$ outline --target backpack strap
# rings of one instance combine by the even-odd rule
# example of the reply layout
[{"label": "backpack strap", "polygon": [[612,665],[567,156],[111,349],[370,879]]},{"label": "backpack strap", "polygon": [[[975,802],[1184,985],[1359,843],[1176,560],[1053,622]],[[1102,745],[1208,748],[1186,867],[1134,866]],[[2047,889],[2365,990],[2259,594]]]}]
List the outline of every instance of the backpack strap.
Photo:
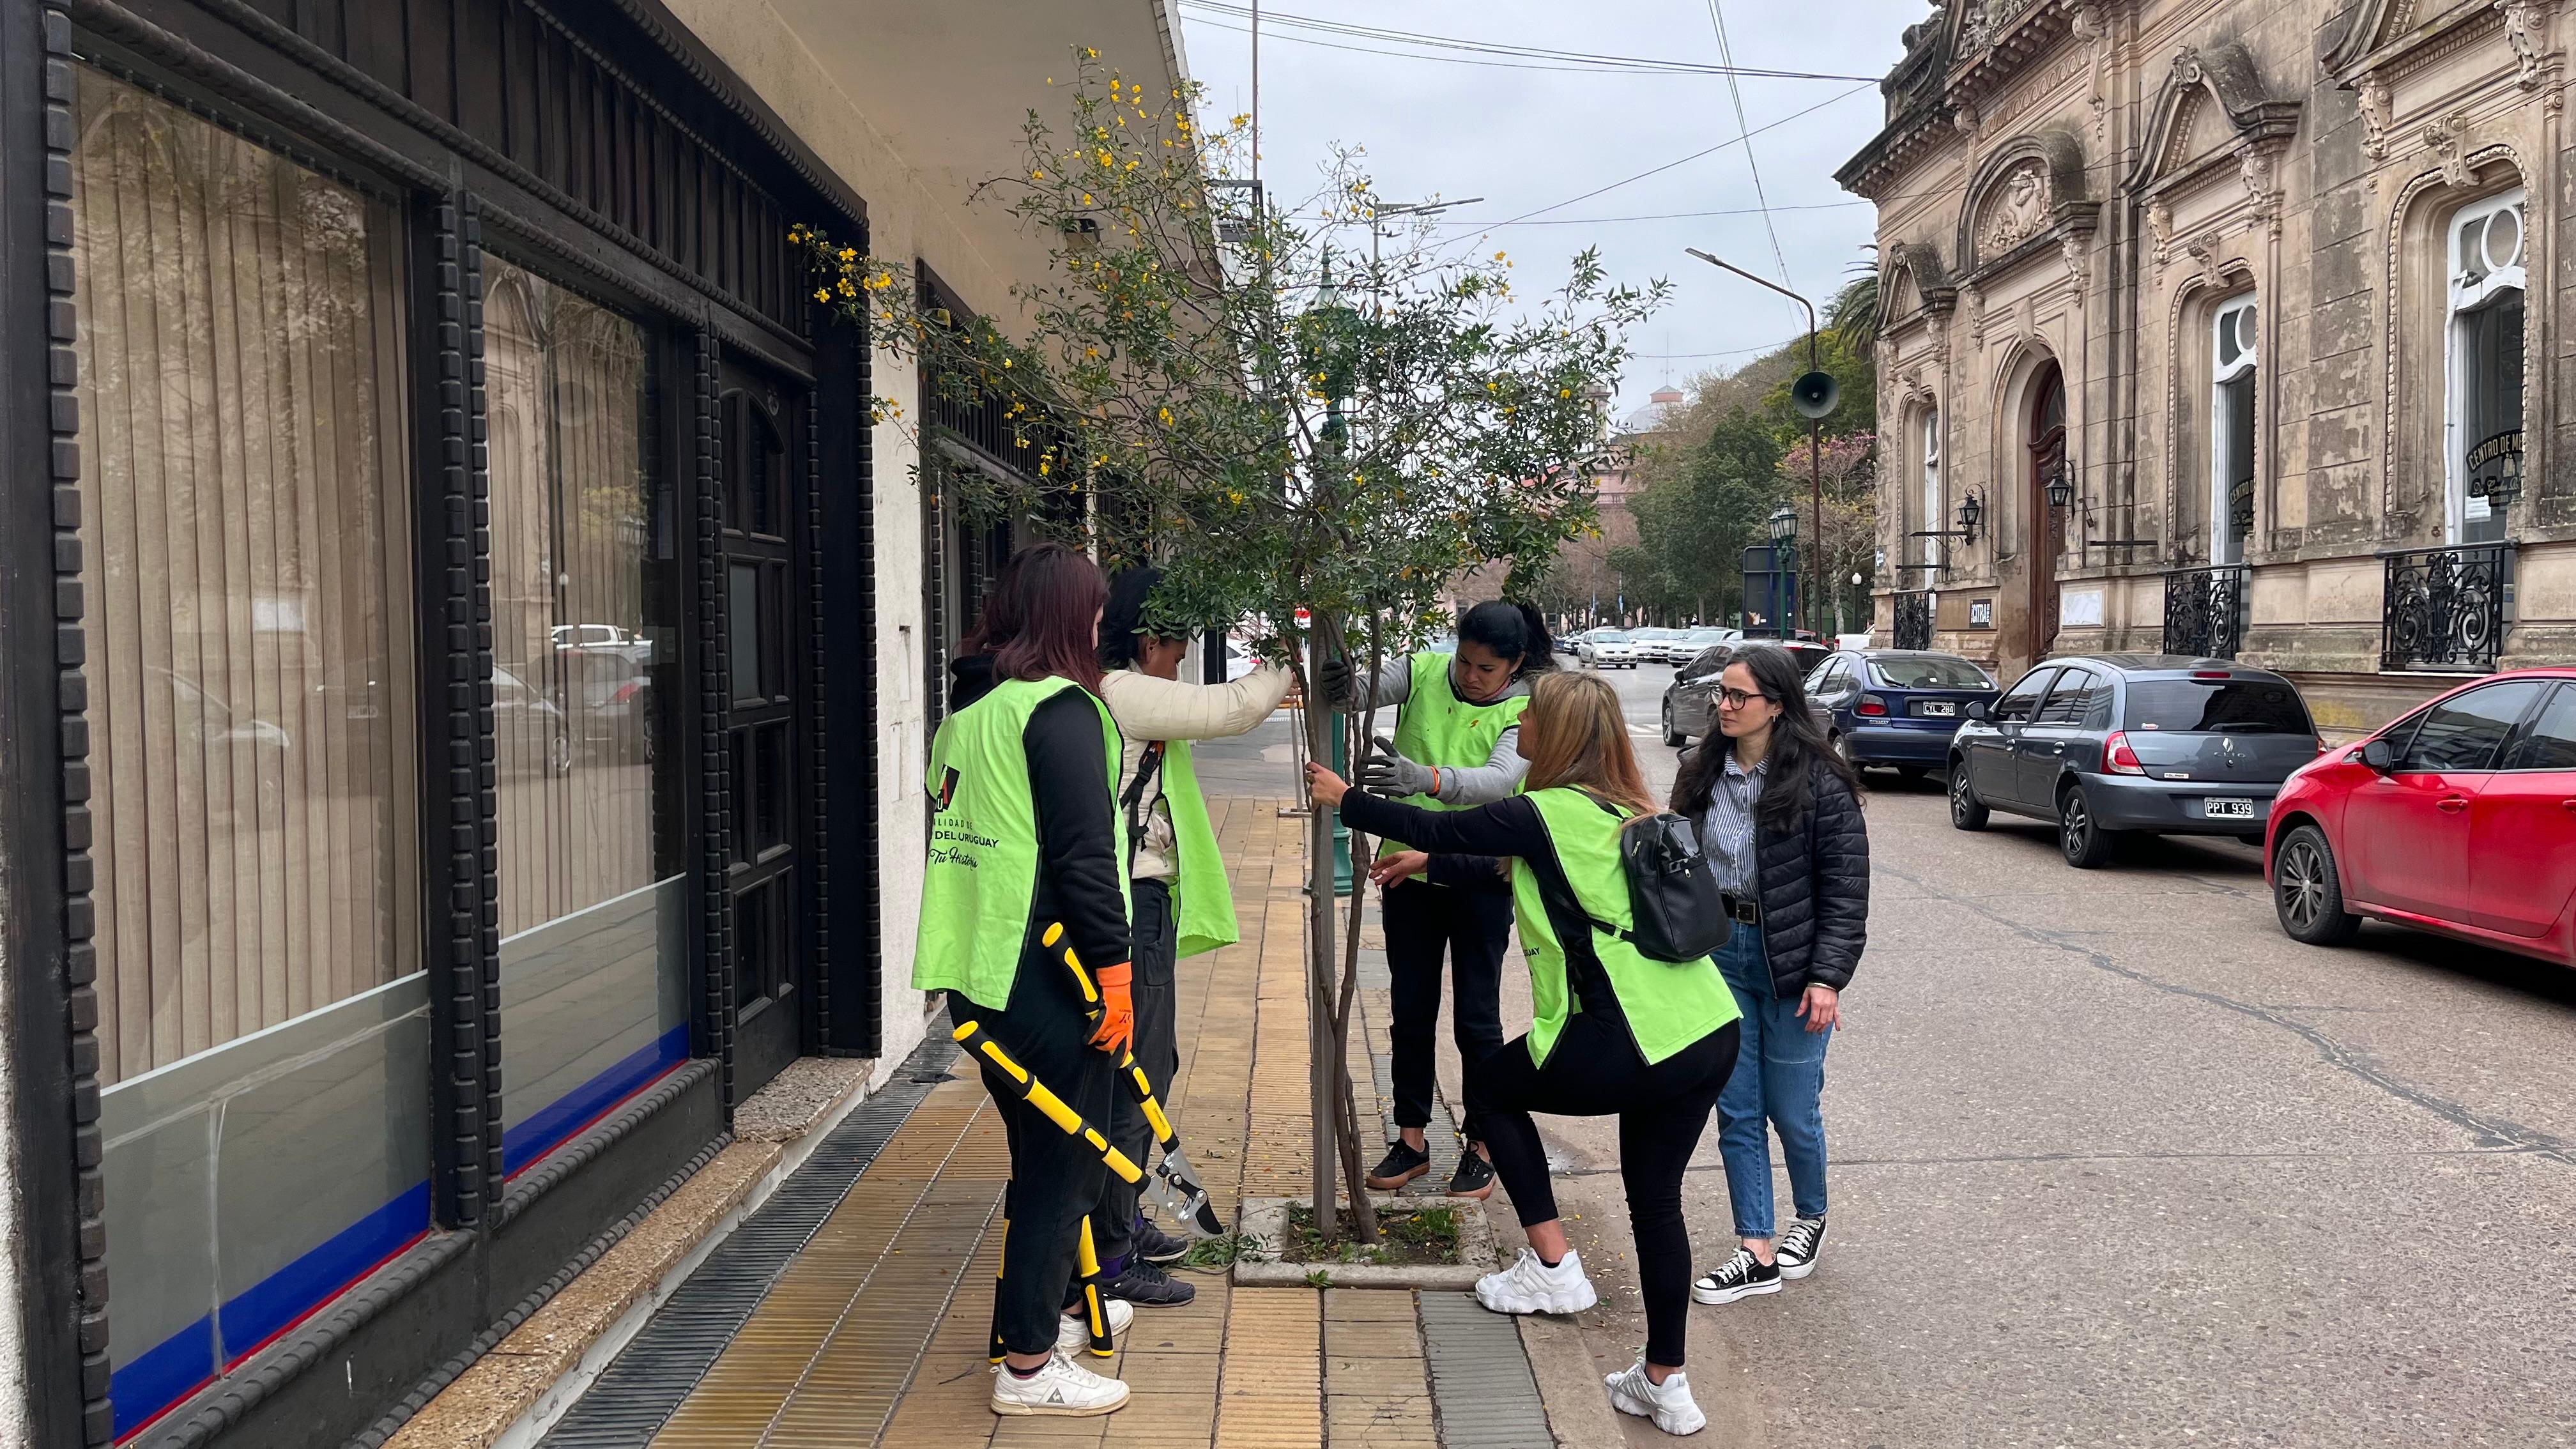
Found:
[{"label": "backpack strap", "polygon": [[[1126,865],[1132,875],[1135,857],[1141,848],[1144,818],[1150,809],[1148,787],[1156,785],[1159,779],[1167,744],[1160,740],[1146,742],[1137,774],[1120,801],[1126,819],[1128,843]],[[1162,793],[1157,787],[1153,795],[1157,797]]]}]

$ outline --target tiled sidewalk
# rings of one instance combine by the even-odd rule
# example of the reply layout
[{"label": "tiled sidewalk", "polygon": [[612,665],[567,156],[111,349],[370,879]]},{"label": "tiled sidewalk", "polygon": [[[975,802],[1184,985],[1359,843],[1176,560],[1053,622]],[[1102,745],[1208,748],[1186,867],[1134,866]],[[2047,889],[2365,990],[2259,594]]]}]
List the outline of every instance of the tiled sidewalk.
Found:
[{"label": "tiled sidewalk", "polygon": [[[987,1409],[990,1288],[999,1254],[998,1210],[1008,1168],[1000,1128],[970,1067],[960,1058],[921,1102],[707,1366],[673,1370],[703,1373],[673,1413],[632,1413],[636,1374],[610,1375],[545,1442],[552,1449],[764,1449],[1043,1444],[1268,1449],[1272,1446],[1552,1446],[1515,1330],[1458,1295],[1295,1288],[1237,1289],[1218,1273],[1189,1273],[1199,1298],[1187,1308],[1142,1311],[1111,1366],[1135,1395],[1124,1411],[1098,1419],[997,1419]],[[1306,1001],[1301,979],[1303,820],[1278,818],[1276,800],[1212,799],[1246,938],[1227,950],[1180,963],[1178,1016],[1182,1063],[1168,1103],[1219,1210],[1231,1221],[1242,1196],[1300,1196],[1307,1180]],[[1383,989],[1362,993],[1374,1051],[1384,1053]],[[1377,1111],[1376,1072],[1358,1084],[1364,1119]]]}]

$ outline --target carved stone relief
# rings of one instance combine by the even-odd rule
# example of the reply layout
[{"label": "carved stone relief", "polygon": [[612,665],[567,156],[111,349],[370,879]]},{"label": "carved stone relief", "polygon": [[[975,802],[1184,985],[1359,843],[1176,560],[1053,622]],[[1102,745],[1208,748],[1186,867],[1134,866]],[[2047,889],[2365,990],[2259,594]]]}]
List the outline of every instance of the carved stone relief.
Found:
[{"label": "carved stone relief", "polygon": [[2526,90],[2537,89],[2543,82],[2550,58],[2547,9],[2537,0],[2495,0],[2495,8],[2504,16],[2504,36],[2516,59],[2519,85]]},{"label": "carved stone relief", "polygon": [[2170,204],[2161,196],[2150,199],[2148,205],[2146,219],[2150,242],[2152,263],[2160,268],[2168,262],[2171,242],[2172,216]]},{"label": "carved stone relief", "polygon": [[2109,53],[2109,28],[2100,9],[2093,3],[2079,3],[2070,16],[2072,35],[2087,49],[2090,74],[2088,103],[2093,119],[2096,145],[2107,145],[2107,119],[2109,108],[2106,77]]},{"label": "carved stone relief", "polygon": [[2364,130],[2364,150],[2370,160],[2384,160],[2388,150],[2388,137],[2393,123],[2391,90],[2389,84],[2375,73],[2368,73],[2361,78],[2358,89],[2360,116]]},{"label": "carved stone relief", "polygon": [[2421,141],[2433,153],[2445,185],[2465,188],[2473,184],[2475,168],[2468,163],[2462,151],[2462,140],[2469,121],[2465,112],[2454,112],[2450,117],[2424,125],[2420,133]]},{"label": "carved stone relief", "polygon": [[2045,161],[2034,156],[2017,164],[1993,186],[1977,236],[1981,260],[2002,256],[2045,229],[2049,225],[2050,183]]},{"label": "carved stone relief", "polygon": [[2065,289],[2069,297],[2080,301],[2086,290],[2088,271],[2085,238],[2069,233],[2061,239],[2062,258],[2068,273]]},{"label": "carved stone relief", "polygon": [[2275,157],[2269,149],[2249,145],[2239,154],[2240,168],[2250,207],[2249,225],[2256,222],[2263,224],[2271,237],[2278,238],[2281,233],[2281,197],[2276,175]]},{"label": "carved stone relief", "polygon": [[1961,289],[1961,311],[1965,319],[1970,347],[1983,348],[1985,337],[1985,299],[1981,290],[1973,287]]}]

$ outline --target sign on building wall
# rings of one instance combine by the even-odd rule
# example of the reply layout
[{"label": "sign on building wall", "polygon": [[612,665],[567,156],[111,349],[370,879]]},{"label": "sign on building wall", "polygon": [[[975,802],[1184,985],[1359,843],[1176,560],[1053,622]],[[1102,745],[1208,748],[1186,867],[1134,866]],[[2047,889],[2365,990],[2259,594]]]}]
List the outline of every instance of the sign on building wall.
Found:
[{"label": "sign on building wall", "polygon": [[2100,626],[2105,620],[2105,590],[2096,588],[2069,590],[2061,596],[2060,627]]}]

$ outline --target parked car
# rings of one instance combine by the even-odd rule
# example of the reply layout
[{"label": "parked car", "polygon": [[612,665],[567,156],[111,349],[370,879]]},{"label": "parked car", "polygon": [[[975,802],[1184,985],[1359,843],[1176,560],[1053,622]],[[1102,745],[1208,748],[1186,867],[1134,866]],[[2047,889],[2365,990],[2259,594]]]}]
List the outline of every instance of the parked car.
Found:
[{"label": "parked car", "polygon": [[1637,663],[1634,647],[1626,633],[1613,629],[1596,629],[1578,637],[1576,648],[1577,658],[1596,669],[1635,668]]},{"label": "parked car", "polygon": [[1681,646],[1674,654],[1674,663],[1679,664],[1690,662],[1703,649],[1720,644],[1733,644],[1744,638],[1740,630],[1718,626],[1695,626],[1685,631]]},{"label": "parked car", "polygon": [[576,757],[571,728],[562,708],[544,693],[507,668],[495,666],[492,676],[492,714],[499,763],[504,776],[558,776],[570,773]]},{"label": "parked car", "polygon": [[2280,785],[2321,751],[2311,718],[2294,685],[2277,674],[2221,660],[2158,655],[2102,655],[2052,659],[2033,668],[1989,706],[1971,704],[1949,751],[1951,821],[1959,830],[1982,830],[1993,810],[2056,821],[2064,858],[2079,869],[2103,865],[2126,833],[2230,836],[2260,843]]},{"label": "parked car", "polygon": [[1809,694],[1826,716],[1828,736],[1855,767],[1893,766],[1909,779],[1918,779],[1946,764],[1953,735],[1966,719],[1969,705],[1992,705],[2000,687],[1981,667],[1959,656],[1922,651],[1847,649],[1832,655],[1809,680]]},{"label": "parked car", "polygon": [[2272,812],[2265,864],[2281,926],[2292,938],[2320,946],[2348,941],[2365,915],[2568,965],[2576,960],[2576,668],[2516,671],[2462,685],[2355,745],[2331,749],[2297,771],[2281,790]]},{"label": "parked car", "polygon": [[[1741,649],[1753,644],[1779,644],[1776,640],[1759,639],[1745,640],[1739,635],[1734,639],[1705,646],[1677,669],[1673,681],[1666,687],[1661,706],[1661,737],[1666,744],[1679,748],[1693,738],[1704,738],[1717,732],[1716,709],[1723,671]],[[1827,719],[1820,709],[1816,715],[1821,728]]]},{"label": "parked car", "polygon": [[1689,654],[1680,646],[1684,631],[1671,628],[1654,627],[1634,630],[1629,638],[1638,661],[1669,664],[1682,662]]}]

